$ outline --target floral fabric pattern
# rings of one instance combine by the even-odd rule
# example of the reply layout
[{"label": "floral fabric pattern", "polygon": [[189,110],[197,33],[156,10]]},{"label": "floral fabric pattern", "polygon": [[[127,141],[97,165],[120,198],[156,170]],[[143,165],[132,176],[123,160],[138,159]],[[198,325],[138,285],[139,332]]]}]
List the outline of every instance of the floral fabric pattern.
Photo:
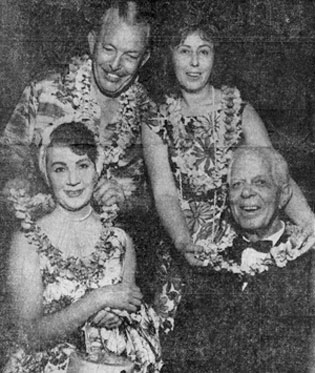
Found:
[{"label": "floral fabric pattern", "polygon": [[[160,136],[168,147],[171,166],[177,187],[181,206],[194,243],[203,246],[206,254],[213,250],[216,254],[218,246],[227,247],[235,235],[229,224],[224,222],[223,216],[226,209],[227,199],[227,172],[233,149],[238,146],[242,139],[242,130],[241,115],[244,104],[241,99],[239,91],[235,88],[223,87],[221,91],[221,101],[218,109],[205,116],[184,117],[181,112],[181,99],[167,96],[166,103],[160,106],[157,117],[150,124],[150,128]],[[159,254],[161,264],[159,276],[167,280],[160,287],[157,303],[157,307],[166,333],[173,328],[176,310],[181,299],[183,286],[176,275],[176,280],[173,281],[171,272],[172,265],[169,250],[165,249],[165,245],[160,245]]]},{"label": "floral fabric pattern", "polygon": [[[81,343],[74,343],[71,339],[62,341],[56,346],[49,350],[33,353],[26,348],[19,348],[13,353],[5,371],[7,373],[28,372],[32,373],[49,372],[66,372],[71,354],[76,353],[83,355],[85,360],[97,362],[102,356],[105,360],[107,355],[126,356],[135,364],[135,371],[143,373],[159,372],[162,364],[158,332],[159,326],[157,317],[153,309],[143,304],[138,312],[130,314],[125,311],[114,310],[124,319],[122,325],[118,328],[108,330],[103,327],[96,328],[89,320],[78,332],[77,341],[81,339]],[[44,291],[43,296],[44,314],[53,313],[78,300],[87,292],[102,286],[113,285],[121,282],[122,278],[126,240],[126,236],[123,230],[116,228],[104,228],[95,249],[91,255],[83,258],[71,257],[65,258],[61,252],[51,244],[47,236],[41,231],[39,227],[33,224],[31,229],[25,230],[25,234],[29,242],[36,247],[40,257],[40,266],[43,282]]]},{"label": "floral fabric pattern", "polygon": [[233,150],[240,142],[242,138],[241,115],[243,104],[238,90],[234,88],[222,87],[222,97],[219,109],[206,116],[192,117],[185,117],[181,115],[181,105],[180,100],[173,97],[168,97],[165,105],[161,106],[155,123],[151,125],[152,129],[159,134],[168,146],[172,168],[179,194],[181,205],[187,220],[194,242],[211,237],[214,243],[220,235],[220,221],[226,208],[227,184],[227,172]]},{"label": "floral fabric pattern", "polygon": [[66,74],[52,74],[45,80],[31,83],[24,91],[20,100],[9,122],[6,126],[1,142],[3,157],[8,157],[8,163],[18,176],[22,174],[28,179],[30,174],[36,174],[36,160],[33,153],[37,153],[37,149],[43,140],[46,132],[65,122],[80,121],[94,132],[97,143],[101,145],[103,165],[102,175],[107,178],[115,177],[120,182],[127,198],[133,195],[143,197],[144,179],[144,167],[140,135],[141,123],[147,121],[153,106],[144,88],[140,83],[136,82],[125,92],[119,97],[119,117],[117,122],[109,124],[106,129],[106,137],[104,131],[100,133],[101,108],[94,97],[91,87],[92,65],[90,58],[86,55],[82,57],[73,58]]}]

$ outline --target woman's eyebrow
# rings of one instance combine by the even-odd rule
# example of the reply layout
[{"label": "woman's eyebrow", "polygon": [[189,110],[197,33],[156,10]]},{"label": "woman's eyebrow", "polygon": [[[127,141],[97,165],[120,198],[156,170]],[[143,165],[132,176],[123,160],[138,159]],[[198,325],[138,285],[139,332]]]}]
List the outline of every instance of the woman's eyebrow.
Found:
[{"label": "woman's eyebrow", "polygon": [[88,161],[88,162],[92,162],[88,156],[87,156],[83,158],[78,160],[77,162],[76,160],[76,164],[80,164],[80,163]]},{"label": "woman's eyebrow", "polygon": [[66,163],[61,161],[60,161],[56,161],[52,163],[51,166],[60,165],[64,165],[65,167]]}]

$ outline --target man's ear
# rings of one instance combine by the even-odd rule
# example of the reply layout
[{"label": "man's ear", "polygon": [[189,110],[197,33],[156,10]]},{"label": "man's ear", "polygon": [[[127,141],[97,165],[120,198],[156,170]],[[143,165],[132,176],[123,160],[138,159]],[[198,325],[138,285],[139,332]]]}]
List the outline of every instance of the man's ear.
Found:
[{"label": "man's ear", "polygon": [[97,40],[97,36],[95,32],[96,31],[90,31],[88,35],[88,42],[89,46],[90,54],[93,55],[95,46]]},{"label": "man's ear", "polygon": [[146,51],[142,59],[140,66],[140,68],[144,66],[147,61],[149,60],[150,56],[150,50],[146,50]]},{"label": "man's ear", "polygon": [[280,189],[280,193],[279,208],[281,209],[285,207],[291,198],[292,196],[292,188],[289,182],[288,184],[283,184]]}]

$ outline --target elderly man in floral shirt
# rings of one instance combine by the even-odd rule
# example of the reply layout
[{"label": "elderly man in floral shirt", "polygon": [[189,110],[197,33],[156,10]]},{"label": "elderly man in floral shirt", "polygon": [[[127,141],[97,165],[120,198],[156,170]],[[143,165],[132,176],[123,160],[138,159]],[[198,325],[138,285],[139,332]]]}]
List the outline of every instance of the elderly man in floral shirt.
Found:
[{"label": "elderly man in floral shirt", "polygon": [[152,105],[143,86],[137,82],[138,71],[145,64],[149,57],[150,15],[147,4],[143,1],[133,0],[124,2],[113,0],[109,6],[105,1],[94,12],[101,19],[93,20],[93,27],[88,35],[88,39],[91,55],[73,59],[66,74],[52,74],[42,81],[32,82],[24,91],[22,97],[5,129],[1,140],[2,148],[2,161],[9,166],[10,179],[17,176],[25,180],[32,179],[33,187],[39,183],[32,154],[45,139],[52,128],[64,122],[81,121],[93,131],[103,153],[103,170],[95,192],[95,198],[103,206],[123,205],[123,201],[129,201],[129,207],[146,207],[145,188],[140,132],[141,122],[145,121]]}]

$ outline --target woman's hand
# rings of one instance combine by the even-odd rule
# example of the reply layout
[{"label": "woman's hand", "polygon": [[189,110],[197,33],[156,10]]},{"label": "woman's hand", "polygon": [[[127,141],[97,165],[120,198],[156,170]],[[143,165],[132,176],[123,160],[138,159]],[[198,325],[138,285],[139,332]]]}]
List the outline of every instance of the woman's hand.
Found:
[{"label": "woman's hand", "polygon": [[312,248],[315,248],[315,220],[314,218],[300,226],[301,230],[301,231],[297,238],[298,240],[297,245],[299,246],[303,245],[303,251],[307,251]]},{"label": "woman's hand", "polygon": [[104,309],[100,311],[91,319],[92,324],[98,327],[104,327],[108,329],[112,329],[120,326],[122,322],[122,318],[118,315],[110,310]]},{"label": "woman's hand", "polygon": [[200,255],[204,250],[202,246],[196,245],[192,243],[187,243],[189,244],[179,245],[175,245],[178,250],[183,254],[187,262],[192,266],[205,266],[205,264],[204,260],[200,258],[201,259],[198,258]]},{"label": "woman's hand", "polygon": [[100,295],[102,297],[102,301],[104,305],[104,308],[107,307],[119,309],[126,310],[130,312],[136,312],[140,305],[141,305],[141,301],[143,297],[138,287],[130,284],[121,283],[116,285],[105,286],[96,290]]},{"label": "woman's hand", "polygon": [[120,207],[125,201],[125,195],[123,189],[115,179],[107,179],[103,178],[99,180],[94,192],[94,197],[97,203],[107,206],[111,206],[116,204]]}]

